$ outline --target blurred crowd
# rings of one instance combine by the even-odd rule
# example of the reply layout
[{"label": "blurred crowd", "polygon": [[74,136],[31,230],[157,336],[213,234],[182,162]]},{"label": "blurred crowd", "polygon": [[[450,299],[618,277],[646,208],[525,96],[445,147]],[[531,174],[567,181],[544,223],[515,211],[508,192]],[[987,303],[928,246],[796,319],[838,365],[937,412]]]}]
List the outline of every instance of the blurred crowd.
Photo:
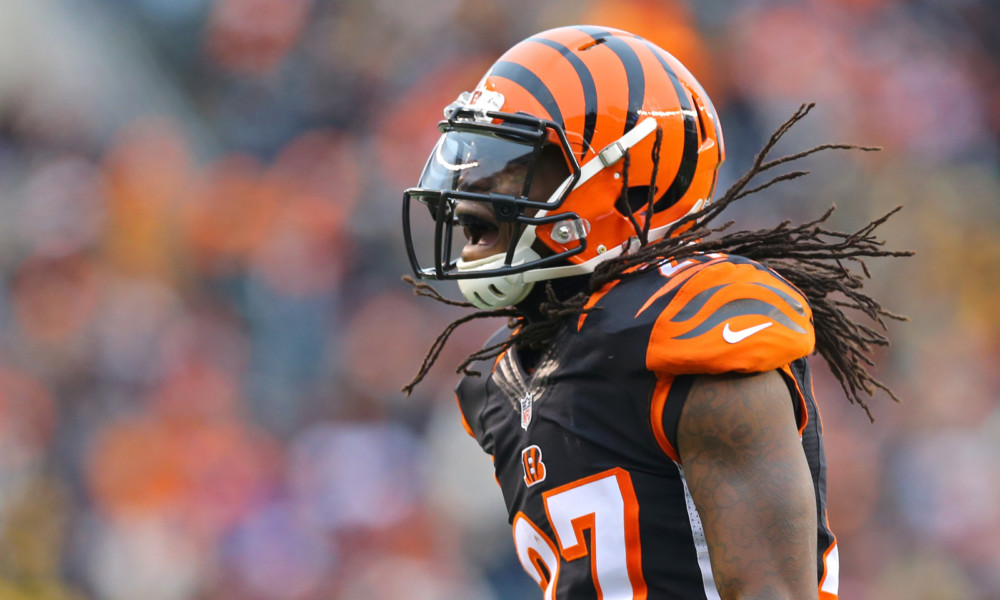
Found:
[{"label": "blurred crowd", "polygon": [[703,83],[721,113],[729,155],[719,186],[737,179],[771,131],[805,101],[818,105],[778,148],[789,153],[829,141],[879,145],[881,153],[831,152],[808,158],[809,177],[770,189],[733,207],[734,217],[747,227],[814,218],[835,203],[834,227],[856,229],[900,204],[905,208],[881,230],[890,248],[916,250],[915,258],[870,262],[874,296],[910,321],[888,323],[893,345],[875,352],[875,370],[903,402],[878,392],[870,403],[876,422],[850,403],[816,357],[817,386],[828,442],[830,521],[840,540],[844,600],[1000,599],[1000,311],[1000,37],[1000,5],[990,0],[602,0],[0,0],[0,600],[446,600],[509,600],[539,596],[517,562],[490,461],[462,429],[452,391],[455,365],[500,323],[465,325],[412,398],[400,393],[440,329],[462,313],[411,294],[400,232],[400,190],[414,183],[433,143],[441,109],[475,82],[503,49],[541,29],[580,22],[620,27],[652,39],[682,59]]}]

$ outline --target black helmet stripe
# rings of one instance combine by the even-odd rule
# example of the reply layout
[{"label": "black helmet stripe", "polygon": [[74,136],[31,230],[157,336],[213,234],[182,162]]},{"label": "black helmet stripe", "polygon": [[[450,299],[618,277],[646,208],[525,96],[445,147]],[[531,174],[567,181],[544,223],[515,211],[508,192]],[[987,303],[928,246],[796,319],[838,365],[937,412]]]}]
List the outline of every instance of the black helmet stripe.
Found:
[{"label": "black helmet stripe", "polygon": [[564,123],[560,108],[552,93],[542,80],[534,73],[522,65],[506,61],[502,61],[495,63],[490,75],[508,79],[519,85],[532,95],[549,114],[554,122],[564,128]]},{"label": "black helmet stripe", "polygon": [[693,180],[698,161],[698,126],[694,108],[690,102],[686,92],[674,71],[655,46],[646,40],[642,40],[659,62],[669,77],[678,96],[684,121],[684,147],[680,165],[677,173],[668,189],[654,204],[653,210],[658,212],[669,208],[685,195]]},{"label": "black helmet stripe", "polygon": [[586,64],[567,47],[553,40],[541,37],[533,37],[528,40],[545,45],[558,51],[571,63],[579,78],[583,89],[585,106],[584,141],[580,154],[581,161],[591,145],[595,130],[598,111],[596,86],[592,75]]},{"label": "black helmet stripe", "polygon": [[622,39],[607,31],[595,27],[583,26],[578,28],[592,37],[596,41],[607,45],[620,59],[626,72],[628,89],[628,111],[623,134],[629,131],[637,124],[638,116],[644,102],[645,90],[645,79],[643,67],[633,48]]}]

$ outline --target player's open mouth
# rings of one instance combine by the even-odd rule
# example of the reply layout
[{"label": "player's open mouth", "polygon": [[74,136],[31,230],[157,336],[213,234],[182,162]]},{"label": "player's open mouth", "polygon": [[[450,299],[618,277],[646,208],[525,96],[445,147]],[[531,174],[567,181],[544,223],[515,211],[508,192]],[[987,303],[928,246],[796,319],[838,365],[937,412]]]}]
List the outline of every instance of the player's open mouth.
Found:
[{"label": "player's open mouth", "polygon": [[470,260],[485,257],[502,251],[506,248],[500,248],[501,236],[500,227],[490,206],[475,202],[462,202],[456,209],[455,217],[458,224],[462,229],[467,241],[462,253],[463,259]]},{"label": "player's open mouth", "polygon": [[479,245],[490,246],[494,244],[499,233],[499,230],[496,224],[480,217],[476,215],[468,214],[458,215],[458,222],[463,227],[463,231],[469,243],[473,245]]}]

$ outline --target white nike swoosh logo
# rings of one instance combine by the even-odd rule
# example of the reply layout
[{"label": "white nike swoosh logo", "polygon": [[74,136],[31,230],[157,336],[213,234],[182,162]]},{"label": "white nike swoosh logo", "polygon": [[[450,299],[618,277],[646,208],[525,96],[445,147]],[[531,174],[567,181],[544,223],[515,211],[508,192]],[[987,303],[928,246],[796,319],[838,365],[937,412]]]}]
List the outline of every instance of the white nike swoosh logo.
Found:
[{"label": "white nike swoosh logo", "polygon": [[731,330],[728,321],[725,325],[722,334],[725,341],[731,344],[737,343],[756,333],[773,325],[773,322],[768,322],[737,331]]}]

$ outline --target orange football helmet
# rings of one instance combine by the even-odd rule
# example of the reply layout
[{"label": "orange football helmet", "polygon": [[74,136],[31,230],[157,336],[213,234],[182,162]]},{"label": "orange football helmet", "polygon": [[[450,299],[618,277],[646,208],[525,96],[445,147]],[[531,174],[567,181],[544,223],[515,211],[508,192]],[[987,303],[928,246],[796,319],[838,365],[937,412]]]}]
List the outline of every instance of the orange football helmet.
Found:
[{"label": "orange football helmet", "polygon": [[[648,229],[648,242],[661,238],[672,223],[709,203],[725,152],[719,117],[707,94],[689,71],[669,53],[645,39],[621,30],[588,26],[570,26],[545,31],[513,46],[493,65],[472,92],[466,92],[445,109],[445,119],[438,124],[442,135],[428,160],[418,185],[405,191],[403,206],[404,237],[412,267],[418,278],[456,279],[466,299],[482,308],[496,308],[519,303],[538,281],[592,272],[599,263],[639,247],[638,227]],[[453,253],[453,230],[457,222],[455,207],[463,200],[490,204],[497,221],[519,225],[506,251],[483,259],[464,261]],[[548,199],[528,198],[539,157],[554,146],[560,150],[568,176]],[[427,204],[435,223],[434,235],[421,238],[412,231],[411,199]],[[500,179],[516,182],[517,189],[491,189],[481,183]],[[433,256],[432,266],[422,266],[416,246],[422,242]],[[653,159],[658,129],[663,133],[656,166]],[[653,189],[652,211],[648,206],[650,185]]]}]

